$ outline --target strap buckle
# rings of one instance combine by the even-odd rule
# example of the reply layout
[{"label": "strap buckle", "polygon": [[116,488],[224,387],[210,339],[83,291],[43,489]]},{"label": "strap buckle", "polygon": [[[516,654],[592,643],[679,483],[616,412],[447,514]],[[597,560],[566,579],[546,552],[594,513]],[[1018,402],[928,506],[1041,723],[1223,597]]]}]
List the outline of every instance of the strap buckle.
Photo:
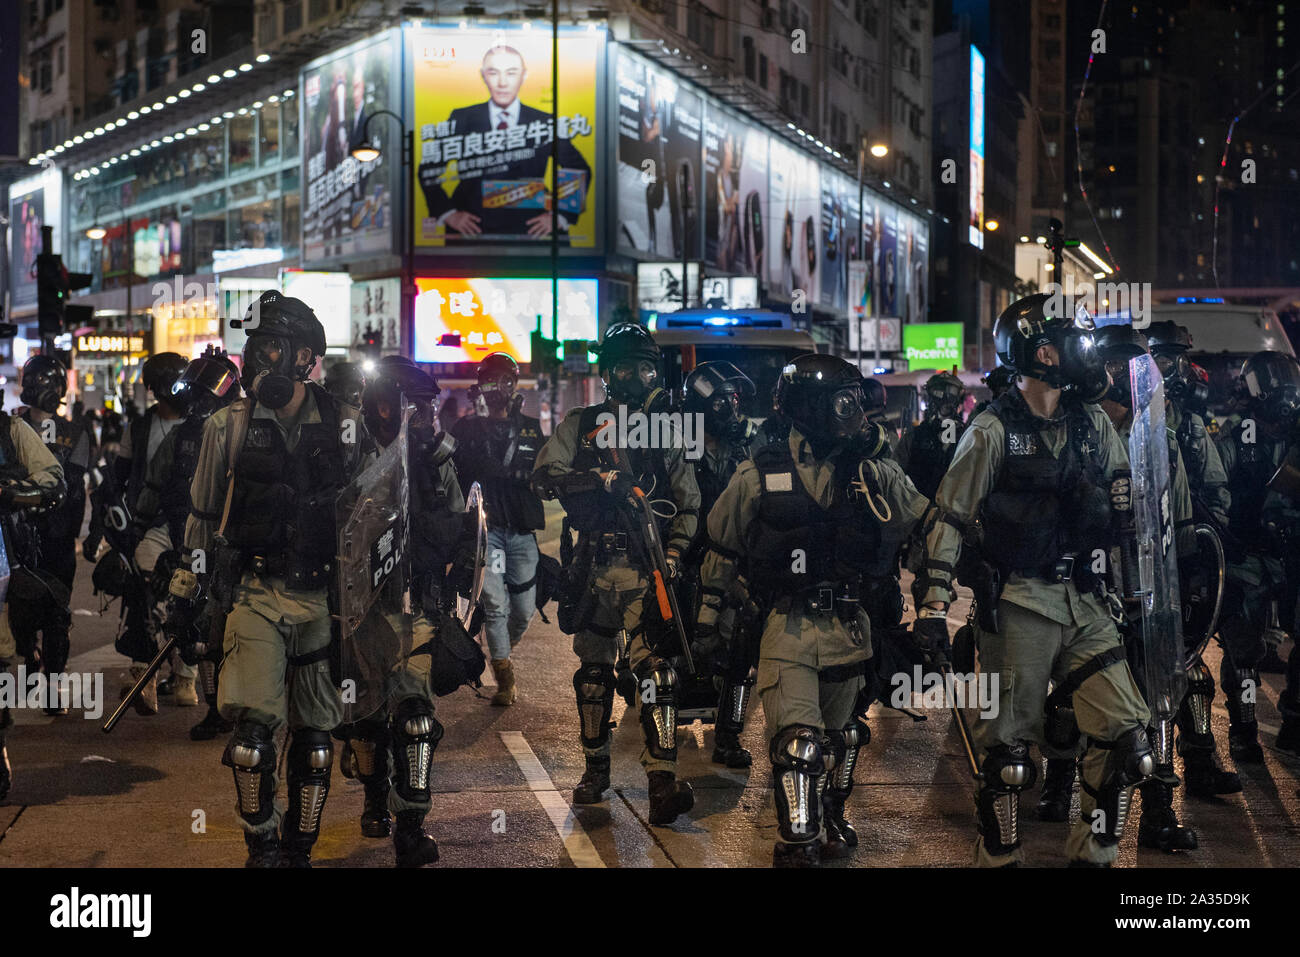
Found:
[{"label": "strap buckle", "polygon": [[1060,557],[1053,567],[1053,580],[1057,583],[1065,583],[1072,580],[1075,561],[1075,556],[1070,555]]}]

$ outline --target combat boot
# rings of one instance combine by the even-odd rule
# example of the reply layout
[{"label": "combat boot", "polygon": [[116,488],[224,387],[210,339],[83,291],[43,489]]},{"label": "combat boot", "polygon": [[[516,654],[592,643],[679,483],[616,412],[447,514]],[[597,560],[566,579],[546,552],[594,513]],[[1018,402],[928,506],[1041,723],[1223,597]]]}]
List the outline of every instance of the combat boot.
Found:
[{"label": "combat boot", "polygon": [[734,733],[722,730],[715,730],[715,745],[712,756],[713,763],[722,764],[729,768],[740,769],[752,767],[752,754],[740,745],[739,736]]},{"label": "combat boot", "polygon": [[821,856],[817,842],[809,842],[800,844],[778,843],[774,846],[773,857],[773,868],[815,868],[820,864]]},{"label": "combat boot", "polygon": [[1284,716],[1276,740],[1276,747],[1281,750],[1293,753],[1300,753],[1300,716]]},{"label": "combat boot", "polygon": [[586,761],[586,769],[579,783],[575,788],[573,794],[573,803],[583,805],[598,804],[603,798],[603,793],[610,788],[610,758],[606,756],[587,756]]},{"label": "combat boot", "polygon": [[1230,724],[1228,734],[1229,752],[1234,761],[1239,764],[1262,764],[1264,760],[1263,752],[1258,740],[1258,725],[1255,721],[1243,722],[1236,724]]},{"label": "combat boot", "polygon": [[510,706],[514,704],[517,697],[515,687],[515,676],[512,662],[510,658],[503,659],[492,659],[491,664],[498,687],[497,691],[491,699],[491,704],[498,706]]},{"label": "combat boot", "polygon": [[280,845],[280,853],[279,868],[308,869],[312,868],[311,859],[311,850],[314,844],[316,835],[289,834],[282,838]]},{"label": "combat boot", "polygon": [[835,843],[844,845],[844,852],[833,856],[841,857],[846,856],[850,850],[858,845],[858,837],[855,830],[845,816],[845,795],[837,793],[835,789],[829,789],[823,801],[824,825],[828,840],[827,844]]},{"label": "combat boot", "polygon": [[1199,751],[1189,751],[1184,754],[1184,779],[1187,792],[1191,795],[1201,798],[1210,798],[1220,795],[1242,792],[1242,785],[1238,774],[1219,768],[1212,751]]},{"label": "combat boot", "polygon": [[265,834],[256,834],[245,832],[245,839],[248,850],[248,856],[245,868],[275,868],[279,866],[281,845],[278,834],[273,831]]},{"label": "combat boot", "polygon": [[377,782],[366,781],[364,785],[365,794],[363,808],[360,819],[360,828],[362,835],[368,838],[386,838],[392,833],[392,819],[388,810],[389,789],[387,781]]},{"label": "combat boot", "polygon": [[190,729],[190,738],[194,741],[202,741],[211,740],[218,736],[230,733],[233,729],[233,723],[223,719],[216,708],[210,705],[207,713],[201,721]]},{"label": "combat boot", "polygon": [[667,771],[649,771],[649,799],[650,807],[649,820],[651,825],[664,826],[671,824],[678,816],[690,810],[694,804],[693,789],[689,783],[677,781],[674,773]]},{"label": "combat boot", "polygon": [[197,706],[199,702],[194,678],[177,675],[174,681],[174,690],[175,704],[180,707],[188,707]]},{"label": "combat boot", "polygon": [[[134,707],[137,713],[143,716],[151,716],[158,714],[158,681],[156,671],[150,678],[134,702]],[[148,666],[144,664],[133,664],[130,669],[130,681],[125,686],[122,694],[123,698],[146,671]]]},{"label": "combat boot", "polygon": [[1038,819],[1043,821],[1064,822],[1069,820],[1075,775],[1075,761],[1071,759],[1048,758],[1044,781],[1036,811]]},{"label": "combat boot", "polygon": [[398,811],[396,827],[393,836],[396,858],[396,867],[401,868],[414,868],[437,862],[439,858],[437,843],[423,831],[423,823],[426,813],[419,810]]},{"label": "combat boot", "polygon": [[1142,811],[1139,823],[1138,842],[1140,847],[1156,849],[1169,853],[1181,850],[1195,850],[1198,846],[1197,835],[1193,829],[1180,824],[1172,804],[1173,786],[1165,781],[1157,779],[1151,779],[1138,786],[1142,796]]}]

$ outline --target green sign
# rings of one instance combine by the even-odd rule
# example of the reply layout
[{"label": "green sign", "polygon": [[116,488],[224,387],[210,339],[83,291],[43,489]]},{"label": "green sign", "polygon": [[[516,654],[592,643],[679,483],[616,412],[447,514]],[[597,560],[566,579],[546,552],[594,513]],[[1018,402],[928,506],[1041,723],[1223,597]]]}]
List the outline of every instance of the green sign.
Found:
[{"label": "green sign", "polygon": [[903,328],[903,346],[910,369],[922,368],[943,369],[963,365],[963,325],[959,323],[904,323]]}]

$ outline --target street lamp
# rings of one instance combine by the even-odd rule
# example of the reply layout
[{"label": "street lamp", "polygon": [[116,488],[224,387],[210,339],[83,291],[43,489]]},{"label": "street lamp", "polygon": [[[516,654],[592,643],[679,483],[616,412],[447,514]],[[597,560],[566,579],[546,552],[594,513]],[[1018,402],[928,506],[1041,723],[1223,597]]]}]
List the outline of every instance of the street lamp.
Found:
[{"label": "street lamp", "polygon": [[391,117],[397,123],[402,135],[402,163],[407,201],[403,240],[403,261],[402,265],[404,296],[410,304],[403,317],[404,332],[408,341],[413,341],[414,329],[415,282],[413,270],[414,216],[414,129],[408,130],[400,115],[386,109],[381,109],[370,114],[350,145],[350,153],[358,162],[366,163],[376,161],[382,154],[382,147],[379,141],[369,139],[369,129],[372,121],[381,116]]},{"label": "street lamp", "polygon": [[883,143],[875,143],[870,148],[870,152],[873,157],[882,158],[888,155],[889,150],[888,146]]},{"label": "street lamp", "polygon": [[[100,212],[106,208],[116,209],[123,216],[123,233],[126,244],[127,261],[126,294],[125,310],[126,316],[126,326],[128,338],[133,331],[133,323],[131,305],[131,296],[134,277],[133,246],[131,242],[129,218],[121,205],[112,201],[97,203],[92,214],[92,225],[85,230],[85,235],[93,241],[101,241],[106,238],[108,230],[100,221]],[[102,266],[101,268],[101,284],[102,282]]]}]

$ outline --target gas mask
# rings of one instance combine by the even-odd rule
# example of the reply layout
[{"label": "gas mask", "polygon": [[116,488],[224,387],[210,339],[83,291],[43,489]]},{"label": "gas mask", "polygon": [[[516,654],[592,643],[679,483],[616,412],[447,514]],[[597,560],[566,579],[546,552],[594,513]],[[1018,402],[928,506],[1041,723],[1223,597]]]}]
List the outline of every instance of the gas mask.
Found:
[{"label": "gas mask", "polygon": [[1125,359],[1110,359],[1105,362],[1105,370],[1110,381],[1103,398],[1121,405],[1127,408],[1131,408],[1133,403],[1129,366],[1129,361]]},{"label": "gas mask", "polygon": [[1050,370],[1055,379],[1044,377],[1045,381],[1054,388],[1072,387],[1085,402],[1096,402],[1105,396],[1110,386],[1105,363],[1097,348],[1091,329],[1074,328],[1065,331],[1058,343],[1060,365]]},{"label": "gas mask", "polygon": [[646,408],[654,404],[658,393],[666,396],[666,392],[658,387],[659,377],[657,363],[647,359],[625,359],[615,363],[610,372],[607,387],[610,397],[619,402]]},{"label": "gas mask", "polygon": [[295,382],[304,377],[294,363],[295,354],[291,343],[283,337],[274,335],[259,335],[249,337],[243,352],[243,372],[240,380],[246,392],[256,397],[261,404],[273,411],[287,406],[293,397]]},{"label": "gas mask", "polygon": [[733,441],[742,438],[746,431],[746,420],[739,412],[740,397],[737,391],[729,390],[715,393],[711,400],[705,415],[704,424],[706,433],[724,439]]},{"label": "gas mask", "polygon": [[1296,387],[1287,385],[1273,389],[1266,397],[1255,401],[1259,417],[1267,423],[1285,428],[1294,426],[1300,416],[1300,391]]},{"label": "gas mask", "polygon": [[861,389],[857,387],[846,387],[837,390],[820,400],[818,412],[819,428],[801,428],[809,442],[815,457],[822,460],[835,450],[859,440],[866,418],[862,403]]},{"label": "gas mask", "polygon": [[1192,391],[1190,361],[1185,354],[1160,353],[1153,356],[1156,364],[1163,378],[1166,396],[1176,401],[1189,397]]},{"label": "gas mask", "polygon": [[56,414],[63,399],[63,380],[46,374],[25,376],[19,401],[50,414]]},{"label": "gas mask", "polygon": [[480,379],[475,390],[475,398],[481,396],[490,412],[496,413],[504,409],[509,410],[512,404],[517,384],[517,378],[510,375],[501,375],[494,379]]}]

